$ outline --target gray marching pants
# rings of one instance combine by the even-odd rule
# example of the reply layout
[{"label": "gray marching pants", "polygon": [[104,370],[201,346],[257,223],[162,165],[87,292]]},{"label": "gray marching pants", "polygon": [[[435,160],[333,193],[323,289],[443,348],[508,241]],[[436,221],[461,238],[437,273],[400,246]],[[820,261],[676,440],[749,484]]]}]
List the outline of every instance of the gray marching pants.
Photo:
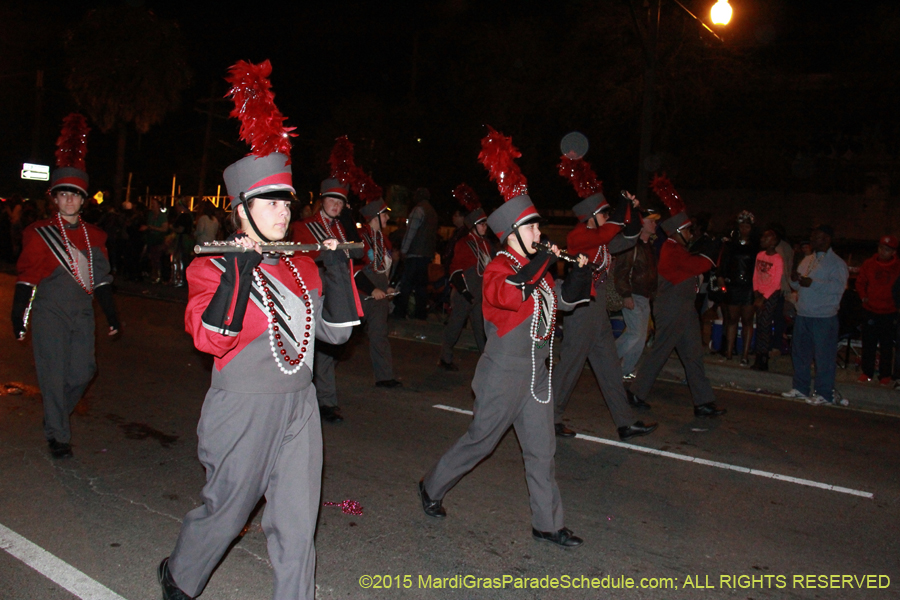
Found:
[{"label": "gray marching pants", "polygon": [[335,374],[336,357],[341,347],[329,344],[320,340],[316,340],[313,369],[315,386],[318,406],[338,407],[337,392]]},{"label": "gray marching pants", "polygon": [[36,303],[32,323],[32,343],[37,377],[43,401],[44,415],[44,433],[47,440],[55,439],[60,442],[69,443],[71,439],[70,416],[96,372],[94,341],[95,324],[93,310],[90,306],[76,313],[64,314],[54,307],[40,306]]},{"label": "gray marching pants", "polygon": [[212,572],[230,545],[240,533],[261,496],[266,496],[266,505],[261,524],[267,540],[268,554],[274,570],[274,599],[314,599],[315,555],[314,536],[320,501],[322,465],[322,437],[314,386],[291,394],[242,394],[216,389],[208,390],[198,427],[198,457],[206,469],[207,481],[200,496],[203,503],[185,516],[176,546],[169,559],[169,567],[175,584],[192,598],[202,592]]},{"label": "gray marching pants", "polygon": [[637,375],[630,388],[631,392],[642,400],[646,400],[657,378],[670,356],[673,349],[677,351],[684,368],[686,378],[695,406],[715,401],[715,396],[705,372],[703,357],[705,353],[701,338],[699,321],[693,303],[679,302],[661,296],[657,301],[654,312],[656,328],[655,339],[652,348],[639,365]]},{"label": "gray marching pants", "polygon": [[372,298],[365,300],[361,294],[360,300],[363,308],[369,342],[370,355],[374,371],[375,381],[382,381],[394,379],[392,364],[392,354],[388,336],[389,331],[388,324],[388,317],[390,310],[390,299],[376,300]]},{"label": "gray marching pants", "polygon": [[[532,367],[530,359],[503,357],[497,360],[485,353],[479,361],[472,386],[476,396],[473,419],[467,431],[437,462],[423,480],[426,491],[432,499],[440,499],[467,473],[492,452],[510,426],[514,427],[522,450],[532,513],[532,526],[540,531],[554,532],[564,527],[564,515],[559,491],[555,478],[555,454],[556,444],[551,403],[541,404],[532,397],[530,372]],[[540,360],[535,377],[535,390],[538,398],[547,399],[547,371]]]},{"label": "gray marching pants", "polygon": [[446,363],[451,363],[453,359],[453,349],[458,341],[467,319],[471,320],[474,337],[479,353],[484,353],[486,339],[481,300],[472,303],[468,302],[464,295],[453,289],[451,295],[451,314],[443,333],[443,343],[440,359]]},{"label": "gray marching pants", "polygon": [[555,422],[561,423],[564,412],[584,368],[585,360],[589,360],[592,369],[616,428],[629,426],[635,423],[635,414],[628,403],[622,379],[622,373],[611,325],[606,309],[605,287],[599,284],[597,297],[586,304],[582,304],[565,316],[563,321],[564,335],[560,350],[560,363],[554,370]]}]

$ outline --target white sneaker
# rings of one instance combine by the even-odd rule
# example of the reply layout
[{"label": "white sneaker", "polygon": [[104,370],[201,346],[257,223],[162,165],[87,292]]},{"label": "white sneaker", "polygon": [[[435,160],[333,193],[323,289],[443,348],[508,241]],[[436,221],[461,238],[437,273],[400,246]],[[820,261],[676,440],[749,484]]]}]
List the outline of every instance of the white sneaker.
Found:
[{"label": "white sneaker", "polygon": [[816,406],[820,406],[830,404],[832,403],[820,395],[817,394],[806,398],[806,402],[811,405]]},{"label": "white sneaker", "polygon": [[636,379],[636,376],[634,372],[623,375],[623,381],[632,381]]},{"label": "white sneaker", "polygon": [[797,389],[791,389],[790,391],[782,393],[782,397],[787,398],[801,399],[808,400],[808,397]]}]

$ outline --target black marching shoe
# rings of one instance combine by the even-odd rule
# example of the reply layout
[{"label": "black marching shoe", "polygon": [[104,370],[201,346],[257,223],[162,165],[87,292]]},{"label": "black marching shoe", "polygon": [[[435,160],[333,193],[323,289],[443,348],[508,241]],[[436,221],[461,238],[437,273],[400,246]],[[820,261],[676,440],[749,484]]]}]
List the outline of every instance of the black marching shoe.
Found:
[{"label": "black marching shoe", "polygon": [[576,432],[570,429],[561,423],[555,423],[555,435],[559,437],[566,438],[572,438],[576,436]]},{"label": "black marching shoe", "polygon": [[392,388],[401,387],[404,385],[399,380],[393,379],[377,381],[375,383],[375,387],[388,388]]},{"label": "black marching shoe", "polygon": [[768,360],[769,358],[768,353],[761,353],[756,355],[755,362],[751,369],[759,371],[768,371]]},{"label": "black marching shoe", "polygon": [[534,539],[540,541],[548,541],[563,547],[575,547],[580,546],[584,540],[578,537],[569,529],[565,527],[556,532],[543,532],[533,528],[532,533]]},{"label": "black marching shoe", "polygon": [[620,440],[624,441],[634,437],[648,435],[657,429],[658,425],[657,423],[644,424],[643,421],[636,421],[633,425],[620,427],[617,430]]},{"label": "black marching shoe", "polygon": [[439,366],[445,370],[451,372],[459,372],[459,367],[451,361],[451,362],[444,361],[443,359],[439,359]]},{"label": "black marching shoe", "polygon": [[162,589],[162,600],[192,600],[192,598],[182,591],[174,582],[171,577],[168,567],[168,556],[160,564],[157,571],[158,580]]},{"label": "black marching shoe", "polygon": [[321,420],[330,423],[338,423],[343,422],[344,419],[342,415],[339,407],[335,406],[319,406]]},{"label": "black marching shoe", "polygon": [[651,406],[643,400],[634,395],[630,390],[626,390],[627,398],[629,404],[634,408],[643,411],[651,410]]},{"label": "black marching shoe", "polygon": [[424,478],[418,484],[418,490],[424,512],[427,515],[434,518],[442,518],[446,517],[446,511],[442,506],[442,500],[432,500],[427,493],[424,486]]},{"label": "black marching shoe", "polygon": [[695,417],[717,417],[725,414],[728,410],[717,408],[714,402],[710,402],[705,404],[699,405],[694,407],[694,413]]},{"label": "black marching shoe", "polygon": [[57,441],[56,439],[48,439],[48,445],[51,455],[54,459],[71,458],[73,454],[70,444]]}]

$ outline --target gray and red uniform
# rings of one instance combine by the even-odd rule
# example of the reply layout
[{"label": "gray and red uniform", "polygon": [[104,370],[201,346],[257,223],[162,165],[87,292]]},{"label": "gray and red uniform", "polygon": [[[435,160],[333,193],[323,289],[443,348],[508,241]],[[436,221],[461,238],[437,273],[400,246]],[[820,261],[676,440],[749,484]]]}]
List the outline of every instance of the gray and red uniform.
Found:
[{"label": "gray and red uniform", "polygon": [[705,352],[701,339],[699,324],[694,307],[694,303],[698,288],[698,277],[710,269],[715,263],[704,255],[694,255],[673,239],[669,238],[662,244],[658,267],[658,292],[653,311],[656,331],[653,347],[640,365],[636,378],[629,390],[640,399],[646,399],[658,376],[672,352],[675,348],[684,367],[687,381],[695,406],[715,402],[715,396],[705,373],[703,358]]},{"label": "gray and red uniform", "polygon": [[[587,301],[587,290],[572,294],[543,270],[528,282],[512,281],[528,259],[511,251],[498,253],[485,270],[483,286],[483,310],[487,339],[485,350],[478,363],[472,385],[475,394],[474,417],[466,433],[442,456],[425,477],[423,484],[428,497],[438,501],[467,473],[492,452],[510,426],[514,427],[523,453],[534,528],[539,531],[558,531],[564,527],[563,509],[556,481],[554,460],[556,445],[550,377],[545,363],[552,349],[552,324],[555,320],[555,310],[569,310],[578,303]],[[536,317],[538,336],[551,335],[546,341],[533,341],[531,332]],[[548,260],[545,253],[532,260]],[[527,293],[527,286],[535,287],[536,293]],[[539,301],[537,318],[535,314],[536,296]],[[563,292],[576,297],[563,299]]]},{"label": "gray and red uniform", "polygon": [[[44,407],[44,431],[46,439],[66,443],[71,439],[69,417],[96,372],[94,345],[94,329],[93,296],[97,297],[111,327],[118,329],[119,325],[112,300],[110,267],[106,251],[106,235],[101,229],[81,221],[74,225],[56,218],[34,222],[23,231],[23,250],[16,265],[18,273],[13,314],[14,333],[18,336],[24,332],[27,319],[32,322],[32,342],[36,370]],[[65,223],[66,236],[73,251],[71,257],[60,228],[59,222]],[[77,280],[72,264],[86,286],[86,290]]]},{"label": "gray and red uniform", "polygon": [[[318,346],[315,353],[314,376],[319,406],[338,407],[337,393],[335,377],[335,367],[340,349],[329,343],[323,343]],[[349,241],[339,219],[330,219],[320,211],[314,215],[292,226],[292,242],[299,243],[320,243],[327,239],[335,238],[340,243]],[[319,267],[320,275],[324,274],[324,268],[322,264],[319,252],[311,252],[307,255],[314,260]],[[359,259],[362,255],[360,250],[343,251],[349,259]],[[363,309],[358,303],[358,314],[363,315]]]},{"label": "gray and red uniform", "polygon": [[456,242],[450,267],[450,281],[453,287],[451,295],[451,314],[444,331],[441,360],[446,363],[451,363],[453,359],[453,349],[459,338],[467,319],[471,319],[474,336],[479,352],[484,352],[486,340],[482,303],[482,287],[484,271],[494,256],[494,251],[486,238],[477,234],[474,228],[469,234]]},{"label": "gray and red uniform", "polygon": [[[259,266],[265,287],[253,275],[251,269],[242,269],[235,253],[216,258],[197,257],[186,271],[190,292],[184,323],[198,349],[215,356],[210,388],[205,398],[198,427],[198,454],[208,477],[200,497],[204,503],[186,515],[175,549],[169,559],[169,570],[178,587],[193,598],[203,590],[214,568],[241,530],[262,495],[268,500],[262,523],[275,576],[274,599],[314,599],[315,550],[313,540],[320,501],[322,461],[321,427],[312,383],[315,339],[337,345],[346,342],[352,330],[352,284],[343,252],[320,274],[314,262],[302,255],[280,259],[268,254]],[[282,348],[291,359],[303,356],[296,365],[283,361]],[[302,290],[288,262],[305,285]],[[270,330],[269,319],[276,321]]]},{"label": "gray and red uniform", "polygon": [[364,245],[362,258],[354,263],[355,271],[354,277],[367,327],[369,346],[375,381],[386,381],[394,379],[391,348],[388,338],[388,319],[391,301],[388,297],[378,300],[370,296],[376,288],[385,293],[389,287],[389,274],[391,266],[391,244],[381,231],[375,231],[368,224],[364,224],[360,231]]},{"label": "gray and red uniform", "polygon": [[[636,243],[639,230],[631,225],[630,208],[626,212],[629,231],[624,231],[625,227],[622,223],[610,221],[599,227],[588,228],[585,222],[580,223],[567,235],[567,250],[571,255],[584,254],[595,264],[607,267],[594,273],[590,302],[577,308],[563,318],[564,337],[560,349],[560,362],[557,369],[557,392],[555,396],[555,423],[561,423],[564,412],[584,368],[585,360],[590,361],[591,367],[616,427],[626,427],[635,423],[635,416],[628,402],[622,380],[621,365],[616,351],[615,340],[606,306],[606,285],[614,285],[609,279],[610,255],[624,251]],[[638,227],[641,221],[635,217]]]}]

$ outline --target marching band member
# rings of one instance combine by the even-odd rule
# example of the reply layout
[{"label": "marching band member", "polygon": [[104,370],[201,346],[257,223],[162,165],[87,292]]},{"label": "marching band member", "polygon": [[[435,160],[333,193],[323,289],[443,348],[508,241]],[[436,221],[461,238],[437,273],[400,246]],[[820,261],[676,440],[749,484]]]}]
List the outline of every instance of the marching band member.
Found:
[{"label": "marching band member", "polygon": [[82,114],[73,113],[65,118],[56,154],[58,167],[51,175],[50,196],[58,211],[54,217],[33,223],[23,231],[23,249],[17,264],[18,273],[12,312],[13,332],[17,339],[24,340],[29,318],[32,322],[32,343],[36,370],[44,408],[44,434],[53,458],[72,457],[70,416],[96,372],[94,345],[95,326],[92,300],[96,298],[107,319],[110,337],[117,334],[120,327],[110,285],[112,281],[106,247],[106,234],[100,229],[85,222],[79,215],[86,199],[89,179],[84,164],[88,127]]},{"label": "marching band member", "polygon": [[[203,404],[198,430],[198,454],[208,476],[200,496],[203,504],[186,514],[174,551],[157,568],[164,600],[183,600],[198,596],[262,496],[267,500],[262,523],[274,572],[274,599],[314,599],[315,552],[314,535],[320,502],[322,467],[322,437],[312,372],[316,339],[335,344],[345,343],[358,320],[347,258],[334,239],[325,240],[321,258],[326,268],[321,276],[313,260],[301,255],[263,254],[258,243],[281,240],[287,234],[293,193],[288,133],[268,91],[269,60],[257,65],[240,61],[231,68],[229,79],[236,108],[232,115],[243,117],[242,139],[252,143],[254,153],[227,167],[224,177],[233,210],[232,218],[240,230],[235,242],[256,251],[195,259],[187,270],[189,297],[184,323],[198,349],[215,356],[210,387]],[[257,135],[260,130],[246,127],[246,116],[273,113],[274,117],[255,121],[273,123],[271,136]]]},{"label": "marching band member", "polygon": [[447,516],[442,504],[445,495],[461,478],[491,453],[510,426],[514,426],[523,454],[532,514],[532,534],[535,539],[570,547],[581,545],[583,541],[565,526],[562,504],[554,473],[556,441],[553,428],[552,373],[547,366],[547,358],[551,356],[557,310],[570,308],[589,299],[590,277],[586,256],[579,257],[578,266],[563,284],[555,283],[547,270],[556,263],[559,251],[554,245],[551,252],[533,250],[533,243],[540,241],[539,216],[527,192],[526,181],[512,159],[520,155],[507,137],[490,128],[479,157],[499,184],[506,202],[488,218],[488,225],[506,245],[485,269],[483,299],[487,343],[477,367],[472,385],[475,394],[474,417],[467,431],[439,460],[419,483],[419,493],[424,512],[437,519]]},{"label": "marching band member", "polygon": [[483,354],[486,341],[482,308],[482,284],[484,270],[493,258],[495,252],[486,236],[487,228],[487,217],[473,189],[465,184],[461,184],[453,191],[454,195],[467,210],[464,222],[469,229],[469,233],[456,242],[450,267],[450,282],[452,286],[450,317],[444,329],[443,343],[438,365],[449,371],[457,371],[458,367],[453,362],[453,348],[458,340],[468,318],[470,320],[478,352]]}]

